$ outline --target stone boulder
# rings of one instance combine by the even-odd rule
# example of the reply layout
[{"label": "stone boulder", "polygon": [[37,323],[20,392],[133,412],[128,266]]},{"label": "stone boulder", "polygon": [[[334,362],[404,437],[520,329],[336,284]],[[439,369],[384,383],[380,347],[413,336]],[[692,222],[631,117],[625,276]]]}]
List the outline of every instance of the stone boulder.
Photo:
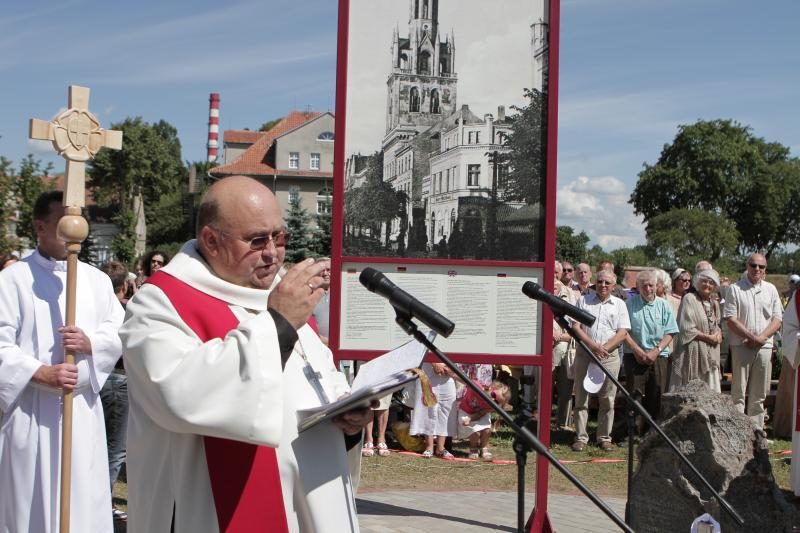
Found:
[{"label": "stone boulder", "polygon": [[723,496],[746,522],[740,527],[720,506],[712,494],[654,430],[650,430],[638,450],[639,465],[633,477],[630,506],[632,528],[638,532],[689,532],[693,519],[707,512],[720,522],[723,533],[756,531],[791,532],[794,519],[794,506],[788,503],[774,480],[765,435],[754,427],[749,417],[737,412],[729,396],[712,392],[702,381],[693,381],[677,391],[663,395],[659,423],[665,432],[718,492]]}]

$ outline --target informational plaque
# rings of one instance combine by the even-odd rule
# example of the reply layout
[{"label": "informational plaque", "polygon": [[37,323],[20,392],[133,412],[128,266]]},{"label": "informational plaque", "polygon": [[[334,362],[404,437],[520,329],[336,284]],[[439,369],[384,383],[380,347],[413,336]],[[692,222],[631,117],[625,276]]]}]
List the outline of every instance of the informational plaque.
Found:
[{"label": "informational plaque", "polygon": [[551,287],[555,226],[555,122],[547,119],[554,114],[555,78],[551,77],[549,1],[533,0],[340,0],[336,120],[336,151],[332,255],[334,266],[331,318],[331,345],[338,358],[369,358],[406,341],[408,337],[394,322],[394,312],[387,301],[361,287],[357,276],[367,265],[385,273],[395,284],[457,324],[450,338],[437,337],[437,345],[457,359],[480,361],[481,354],[493,362],[530,362],[550,340],[551,331],[543,335],[539,306],[520,293],[523,282],[532,280]]},{"label": "informational plaque", "polygon": [[[381,265],[387,277],[399,287],[447,317],[457,325],[449,338],[438,337],[437,346],[449,353],[526,355],[539,352],[539,325],[537,303],[522,294],[520,289],[525,280],[541,281],[542,270],[535,268],[509,268],[474,266],[451,267],[446,265],[414,264],[391,269]],[[347,350],[387,350],[406,341],[409,337],[395,322],[395,311],[386,299],[367,291],[359,281],[359,274],[365,265],[358,263],[344,263],[341,275],[341,299],[340,348]]]}]

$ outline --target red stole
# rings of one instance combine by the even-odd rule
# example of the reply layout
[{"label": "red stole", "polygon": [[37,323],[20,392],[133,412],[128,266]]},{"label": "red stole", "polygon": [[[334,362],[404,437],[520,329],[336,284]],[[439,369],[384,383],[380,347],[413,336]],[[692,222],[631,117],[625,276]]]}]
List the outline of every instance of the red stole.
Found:
[{"label": "red stole", "polygon": [[[795,385],[796,389],[795,394],[795,403],[799,405],[795,405],[795,414],[794,431],[800,431],[800,366],[799,364],[795,374]],[[800,320],[800,295],[796,290],[793,298],[795,305],[796,315]],[[785,358],[782,364],[786,364]]]},{"label": "red stole", "polygon": [[[232,440],[205,436],[204,441],[206,458],[220,532],[231,533],[287,532],[288,528],[275,449]],[[226,302],[208,295],[164,272],[159,272],[148,278],[147,282],[159,287],[166,295],[183,321],[205,342],[217,338],[224,339],[228,332],[236,328],[239,322]]]}]

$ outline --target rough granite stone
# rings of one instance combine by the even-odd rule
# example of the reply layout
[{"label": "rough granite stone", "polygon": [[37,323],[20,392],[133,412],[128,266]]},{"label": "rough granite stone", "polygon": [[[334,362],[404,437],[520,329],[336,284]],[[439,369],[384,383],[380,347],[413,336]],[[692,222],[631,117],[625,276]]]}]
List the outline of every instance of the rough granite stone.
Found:
[{"label": "rough granite stone", "polygon": [[739,526],[719,505],[714,497],[654,430],[650,430],[638,450],[639,465],[633,477],[630,507],[632,528],[638,532],[689,531],[693,519],[707,512],[720,522],[723,532],[751,532],[756,531],[791,532],[794,518],[794,507],[787,502],[774,480],[765,434],[754,427],[749,417],[736,411],[729,396],[712,392],[702,381],[693,381],[677,391],[663,395],[659,422],[665,432],[711,484],[745,520],[744,526]]}]

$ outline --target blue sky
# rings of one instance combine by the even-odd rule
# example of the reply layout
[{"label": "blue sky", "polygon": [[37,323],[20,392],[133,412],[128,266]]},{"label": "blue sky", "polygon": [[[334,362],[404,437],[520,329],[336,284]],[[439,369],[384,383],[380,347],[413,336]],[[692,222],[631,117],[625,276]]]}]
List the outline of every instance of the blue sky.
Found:
[{"label": "blue sky", "polygon": [[[213,2],[207,0],[114,2],[28,0],[8,3],[0,15],[0,73],[2,77],[0,135],[0,153],[17,164],[28,152],[63,169],[62,161],[50,155],[48,146],[27,142],[27,120],[32,117],[51,119],[66,103],[66,86],[75,83],[92,88],[91,107],[105,126],[136,114],[151,122],[163,119],[177,127],[186,160],[204,160],[209,92],[221,92],[221,129],[257,128],[264,121],[287,114],[290,109],[334,110],[335,94],[335,55],[337,4],[334,0]],[[800,155],[800,39],[796,30],[800,14],[800,2],[793,0],[758,2],[744,0],[562,0],[558,222],[586,230],[593,241],[609,249],[644,242],[643,227],[626,202],[644,162],[655,162],[663,145],[674,137],[677,126],[701,119],[731,118],[752,126],[757,135],[789,145],[794,156]]]}]

